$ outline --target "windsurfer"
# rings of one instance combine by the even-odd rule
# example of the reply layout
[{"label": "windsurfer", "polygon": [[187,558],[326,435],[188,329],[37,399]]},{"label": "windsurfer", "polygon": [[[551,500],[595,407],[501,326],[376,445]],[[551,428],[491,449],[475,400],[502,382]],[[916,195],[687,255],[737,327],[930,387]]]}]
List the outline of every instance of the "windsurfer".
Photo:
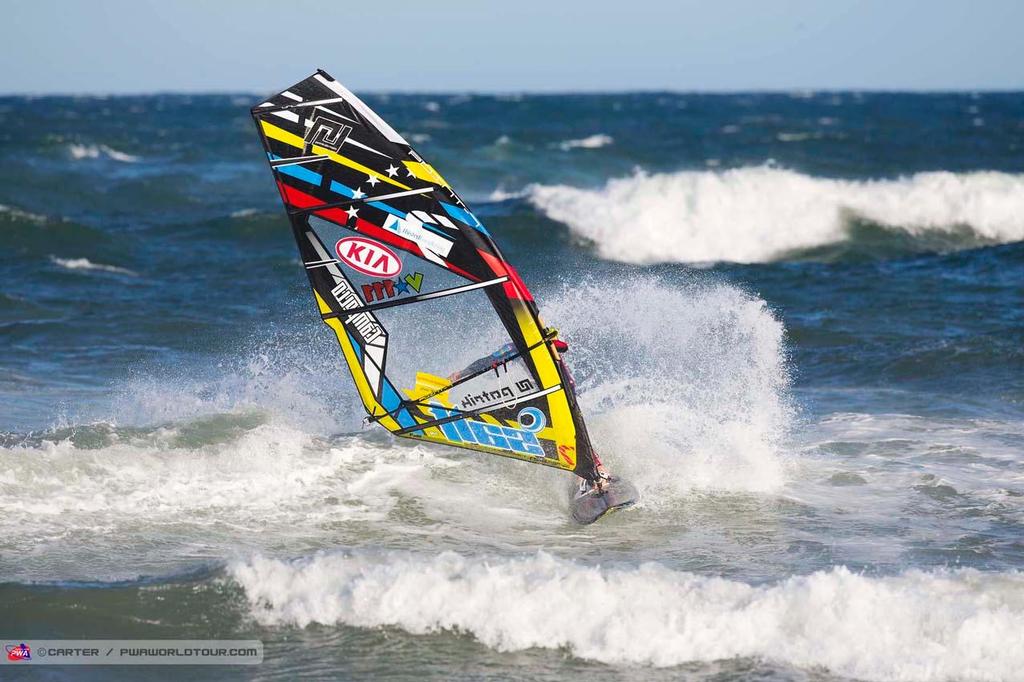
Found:
[{"label": "windsurfer", "polygon": [[[597,492],[602,492],[607,488],[610,477],[600,460],[598,453],[592,450],[597,477],[592,481],[582,477],[577,477],[580,494],[584,494],[596,488]],[[566,362],[561,356],[568,351],[569,347],[567,343],[557,338],[558,332],[552,327],[547,327],[544,334],[552,339],[553,354],[561,366],[574,392],[576,388],[574,380]]]},{"label": "windsurfer", "polygon": [[[462,370],[449,376],[449,381],[454,381],[480,373],[488,369],[497,367],[516,356],[517,351],[513,343],[508,342],[489,355],[475,361]],[[577,477],[581,495],[595,488],[602,493],[608,486],[610,477],[595,451],[593,455],[597,477],[591,480],[581,477]],[[544,330],[546,338],[550,339],[554,357],[561,366],[574,392],[576,387],[571,373],[562,357],[569,349],[569,345],[557,337],[559,332],[552,327],[548,327]]]}]

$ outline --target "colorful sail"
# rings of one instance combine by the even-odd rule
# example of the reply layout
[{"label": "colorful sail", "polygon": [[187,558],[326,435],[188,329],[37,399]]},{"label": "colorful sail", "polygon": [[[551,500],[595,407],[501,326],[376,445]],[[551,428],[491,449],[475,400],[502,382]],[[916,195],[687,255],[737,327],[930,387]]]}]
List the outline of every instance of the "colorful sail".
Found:
[{"label": "colorful sail", "polygon": [[[322,319],[336,334],[345,361],[369,418],[399,436],[487,452],[570,470],[588,479],[595,478],[595,458],[568,374],[542,324],[533,297],[512,266],[503,258],[491,235],[441,175],[414,150],[405,139],[357,97],[321,70],[252,109]],[[467,361],[485,357],[466,368],[449,359],[462,353]]]}]

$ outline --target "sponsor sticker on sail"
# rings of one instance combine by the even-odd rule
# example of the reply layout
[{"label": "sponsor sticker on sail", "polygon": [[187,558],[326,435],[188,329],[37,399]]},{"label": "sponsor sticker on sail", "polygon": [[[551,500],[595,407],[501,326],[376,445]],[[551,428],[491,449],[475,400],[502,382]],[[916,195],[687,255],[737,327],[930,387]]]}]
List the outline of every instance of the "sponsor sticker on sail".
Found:
[{"label": "sponsor sticker on sail", "polygon": [[402,271],[403,265],[398,255],[388,247],[376,241],[362,237],[346,237],[337,242],[335,248],[337,254],[341,261],[358,271],[364,274],[376,277],[393,277]]}]

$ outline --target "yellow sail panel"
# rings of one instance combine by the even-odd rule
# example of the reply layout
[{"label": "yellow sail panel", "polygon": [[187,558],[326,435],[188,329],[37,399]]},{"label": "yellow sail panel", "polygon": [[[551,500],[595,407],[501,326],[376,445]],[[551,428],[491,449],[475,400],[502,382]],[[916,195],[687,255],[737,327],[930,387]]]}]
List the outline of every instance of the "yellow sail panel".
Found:
[{"label": "yellow sail panel", "polygon": [[418,178],[441,186],[448,187],[448,183],[444,179],[430,164],[424,162],[408,161],[403,161],[404,164],[412,175]]}]

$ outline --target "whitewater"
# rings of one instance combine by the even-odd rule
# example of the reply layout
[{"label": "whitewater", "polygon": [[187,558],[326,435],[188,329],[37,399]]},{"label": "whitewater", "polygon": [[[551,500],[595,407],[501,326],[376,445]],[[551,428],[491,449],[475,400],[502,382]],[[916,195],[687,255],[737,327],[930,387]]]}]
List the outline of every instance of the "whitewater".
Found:
[{"label": "whitewater", "polygon": [[[895,471],[868,483],[860,466],[827,461],[813,452],[824,444],[797,436],[782,325],[761,300],[735,287],[695,278],[681,287],[645,274],[619,281],[615,300],[596,284],[552,289],[546,297],[567,338],[588,338],[574,354],[586,411],[609,466],[638,483],[644,498],[639,508],[583,530],[569,524],[561,474],[402,442],[359,430],[357,412],[332,411],[316,389],[299,380],[305,358],[288,343],[262,343],[234,365],[198,379],[168,374],[129,383],[107,406],[115,421],[76,422],[0,448],[0,484],[6,502],[0,532],[4,538],[33,537],[32,560],[0,563],[7,578],[35,582],[98,580],[130,585],[148,575],[188,574],[198,560],[216,568],[201,590],[238,589],[237,617],[272,632],[312,626],[397,629],[410,635],[459,632],[501,653],[549,647],[600,664],[669,667],[690,662],[751,658],[797,668],[825,667],[837,674],[877,680],[1012,679],[1024,649],[1004,646],[1024,633],[1024,575],[953,568],[877,570],[899,545],[913,546],[914,535],[879,548],[889,516],[911,501],[918,487]],[[933,488],[956,485],[955,496],[992,494],[995,460],[968,477],[949,472]],[[837,414],[828,418],[827,442],[855,441],[865,425]],[[808,539],[800,518],[830,519],[831,547]],[[595,349],[628,338],[630,362],[618,368]],[[948,446],[982,447],[966,421],[949,430]],[[1024,504],[1007,497],[1005,513],[1024,521]],[[765,572],[781,563],[797,573],[779,581]],[[907,439],[915,426],[873,425]],[[746,545],[766,524],[772,529],[763,547]],[[806,560],[819,552],[834,558],[822,564]],[[621,313],[642,294],[646,304]],[[636,543],[635,533],[661,541]]]},{"label": "whitewater", "polygon": [[588,189],[562,185],[531,185],[524,193],[532,204],[591,243],[602,257],[640,264],[667,262],[694,263],[729,262],[758,263],[792,259],[822,247],[837,246],[856,238],[851,234],[859,223],[879,226],[893,238],[917,242],[920,248],[960,248],[1024,240],[1024,175],[989,172],[962,173],[928,172],[895,179],[841,180],[818,178],[781,168],[765,166],[721,171],[685,171],[657,174],[640,173],[610,180],[601,188]]},{"label": "whitewater", "polygon": [[[848,676],[883,680],[1010,679],[1024,662],[1020,633],[1024,622],[1024,575],[990,576],[967,570],[930,574],[914,571],[894,577],[872,578],[839,568],[759,586],[672,570],[653,562],[633,568],[586,566],[542,554],[520,559],[486,558],[470,559],[449,551],[438,555],[321,555],[295,563],[257,558],[231,565],[229,575],[243,587],[257,620],[268,625],[348,625],[360,627],[395,626],[412,633],[463,632],[500,651],[563,647],[576,657],[612,664],[678,665],[685,662],[754,657],[806,668],[823,667]],[[587,596],[601,595],[596,604]]]}]

